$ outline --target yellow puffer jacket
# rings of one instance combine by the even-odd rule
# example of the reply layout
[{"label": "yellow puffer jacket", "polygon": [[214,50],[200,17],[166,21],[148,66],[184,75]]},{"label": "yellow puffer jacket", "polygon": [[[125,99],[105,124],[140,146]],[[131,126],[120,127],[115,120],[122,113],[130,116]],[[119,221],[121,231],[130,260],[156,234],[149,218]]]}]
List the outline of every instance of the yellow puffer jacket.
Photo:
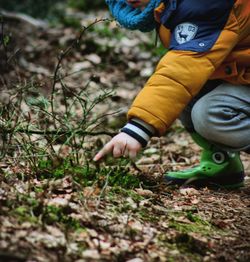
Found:
[{"label": "yellow puffer jacket", "polygon": [[[165,46],[170,48],[166,54],[160,61],[154,73],[150,78],[133,103],[128,113],[128,118],[138,118],[153,126],[158,131],[158,135],[162,135],[179,115],[192,98],[199,92],[204,84],[210,79],[221,79],[236,84],[250,85],[250,0],[232,0],[232,5],[227,4],[231,1],[218,0],[218,8],[215,4],[210,8],[202,1],[192,0],[199,3],[190,11],[185,3],[191,1],[181,1],[182,4],[172,11],[171,7],[161,4],[155,11],[156,20],[160,23],[159,32],[160,38]],[[164,21],[164,15],[168,18]],[[223,8],[225,4],[225,11]]]}]

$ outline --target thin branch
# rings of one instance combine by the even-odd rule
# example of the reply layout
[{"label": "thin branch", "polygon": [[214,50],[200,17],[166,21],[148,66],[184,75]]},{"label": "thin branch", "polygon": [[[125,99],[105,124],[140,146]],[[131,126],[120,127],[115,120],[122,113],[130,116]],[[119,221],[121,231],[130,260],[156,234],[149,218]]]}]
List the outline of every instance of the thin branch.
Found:
[{"label": "thin branch", "polygon": [[60,78],[58,78],[58,76],[62,63],[62,62],[67,55],[72,51],[74,47],[78,45],[82,38],[84,34],[87,30],[93,26],[98,23],[112,20],[108,19],[104,18],[106,19],[97,19],[93,22],[88,25],[89,26],[84,26],[80,33],[79,37],[72,42],[64,51],[62,50],[58,57],[58,60],[54,71],[53,78],[52,88],[51,95],[51,109],[53,114],[54,112],[54,102],[55,88],[56,84]]},{"label": "thin branch", "polygon": [[99,195],[98,200],[96,205],[96,209],[98,209],[100,205],[101,201],[101,199],[104,195],[107,187],[108,185],[110,175],[112,172],[112,170],[110,170],[107,175],[105,181],[105,183]]},{"label": "thin branch", "polygon": [[[67,131],[49,130],[43,130],[45,131],[38,130],[34,130],[18,128],[14,130],[17,133],[31,134],[42,135],[59,135],[57,136],[64,135],[70,135],[73,133],[79,135],[91,136],[106,135],[111,136],[111,137],[116,135],[117,133],[105,131],[95,132],[90,132],[81,130]],[[0,134],[12,133],[13,131],[13,129],[6,129],[3,127],[1,127],[0,132]]]},{"label": "thin branch", "polygon": [[0,17],[1,30],[0,35],[1,39],[0,40],[0,47],[2,44],[4,53],[3,56],[4,54],[4,60],[7,67],[8,65],[8,59],[7,50],[8,52],[7,47],[7,45],[5,43],[4,26],[4,22],[3,17]]}]

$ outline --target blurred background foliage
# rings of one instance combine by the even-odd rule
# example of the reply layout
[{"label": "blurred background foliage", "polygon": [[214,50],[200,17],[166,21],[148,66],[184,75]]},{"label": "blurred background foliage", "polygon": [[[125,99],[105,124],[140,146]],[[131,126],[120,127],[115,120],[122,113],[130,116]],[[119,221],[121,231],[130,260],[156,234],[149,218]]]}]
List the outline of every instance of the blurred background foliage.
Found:
[{"label": "blurred background foliage", "polygon": [[87,11],[90,9],[100,9],[105,7],[105,1],[103,0],[72,0],[68,0],[67,3],[70,7],[78,9],[78,10]]},{"label": "blurred background foliage", "polygon": [[62,15],[66,7],[68,7],[87,12],[88,10],[99,9],[103,8],[105,5],[105,1],[103,0],[47,0],[0,0],[0,9],[6,10],[8,11],[19,12],[27,14],[37,18],[45,18],[51,20],[59,15]]}]

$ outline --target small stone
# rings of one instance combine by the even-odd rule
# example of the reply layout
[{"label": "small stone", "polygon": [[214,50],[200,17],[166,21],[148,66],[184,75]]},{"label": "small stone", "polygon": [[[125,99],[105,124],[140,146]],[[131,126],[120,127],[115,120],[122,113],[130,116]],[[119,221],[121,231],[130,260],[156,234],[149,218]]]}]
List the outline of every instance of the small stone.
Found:
[{"label": "small stone", "polygon": [[92,63],[96,65],[101,63],[101,57],[95,54],[89,54],[91,55],[86,55],[85,58]]}]

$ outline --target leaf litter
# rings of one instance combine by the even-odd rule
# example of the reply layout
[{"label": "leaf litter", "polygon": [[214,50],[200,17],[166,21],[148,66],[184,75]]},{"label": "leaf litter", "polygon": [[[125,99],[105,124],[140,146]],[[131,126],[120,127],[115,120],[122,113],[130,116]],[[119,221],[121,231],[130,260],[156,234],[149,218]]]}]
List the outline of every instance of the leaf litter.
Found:
[{"label": "leaf litter", "polygon": [[[250,162],[249,155],[242,153],[242,158],[247,174],[245,188],[234,190],[184,187],[182,188],[170,187],[161,182],[165,170],[173,170],[184,169],[198,163],[200,150],[183,130],[177,120],[166,136],[153,139],[137,161],[128,167],[130,173],[139,178],[141,184],[131,185],[126,188],[117,185],[101,184],[95,183],[90,186],[82,186],[73,179],[71,175],[56,179],[43,178],[31,175],[27,167],[21,165],[11,166],[6,163],[1,163],[0,192],[0,261],[75,261],[79,262],[90,261],[125,261],[130,262],[153,261],[250,261],[250,255]],[[67,83],[72,89],[92,78],[93,90],[98,90],[97,81],[108,87],[117,87],[116,97],[109,104],[101,105],[97,109],[106,113],[123,108],[118,118],[108,117],[105,124],[117,128],[125,124],[125,113],[132,100],[154,68],[159,57],[153,56],[150,48],[142,51],[136,46],[143,42],[145,46],[150,46],[152,39],[139,33],[129,33],[123,31],[122,39],[98,35],[96,31],[88,32],[80,47],[65,63],[65,70],[73,74],[67,78]],[[31,32],[30,27],[21,23],[8,25],[14,36],[13,44],[22,49],[19,59],[20,65],[15,73],[11,70],[4,73],[5,84],[17,81],[16,74],[23,79],[33,77],[41,83],[40,90],[46,94],[50,87],[50,79],[56,59],[56,54],[59,48],[68,44],[75,38],[76,32],[70,28]],[[108,30],[115,28],[113,23]],[[102,141],[107,139],[103,136]]]}]

